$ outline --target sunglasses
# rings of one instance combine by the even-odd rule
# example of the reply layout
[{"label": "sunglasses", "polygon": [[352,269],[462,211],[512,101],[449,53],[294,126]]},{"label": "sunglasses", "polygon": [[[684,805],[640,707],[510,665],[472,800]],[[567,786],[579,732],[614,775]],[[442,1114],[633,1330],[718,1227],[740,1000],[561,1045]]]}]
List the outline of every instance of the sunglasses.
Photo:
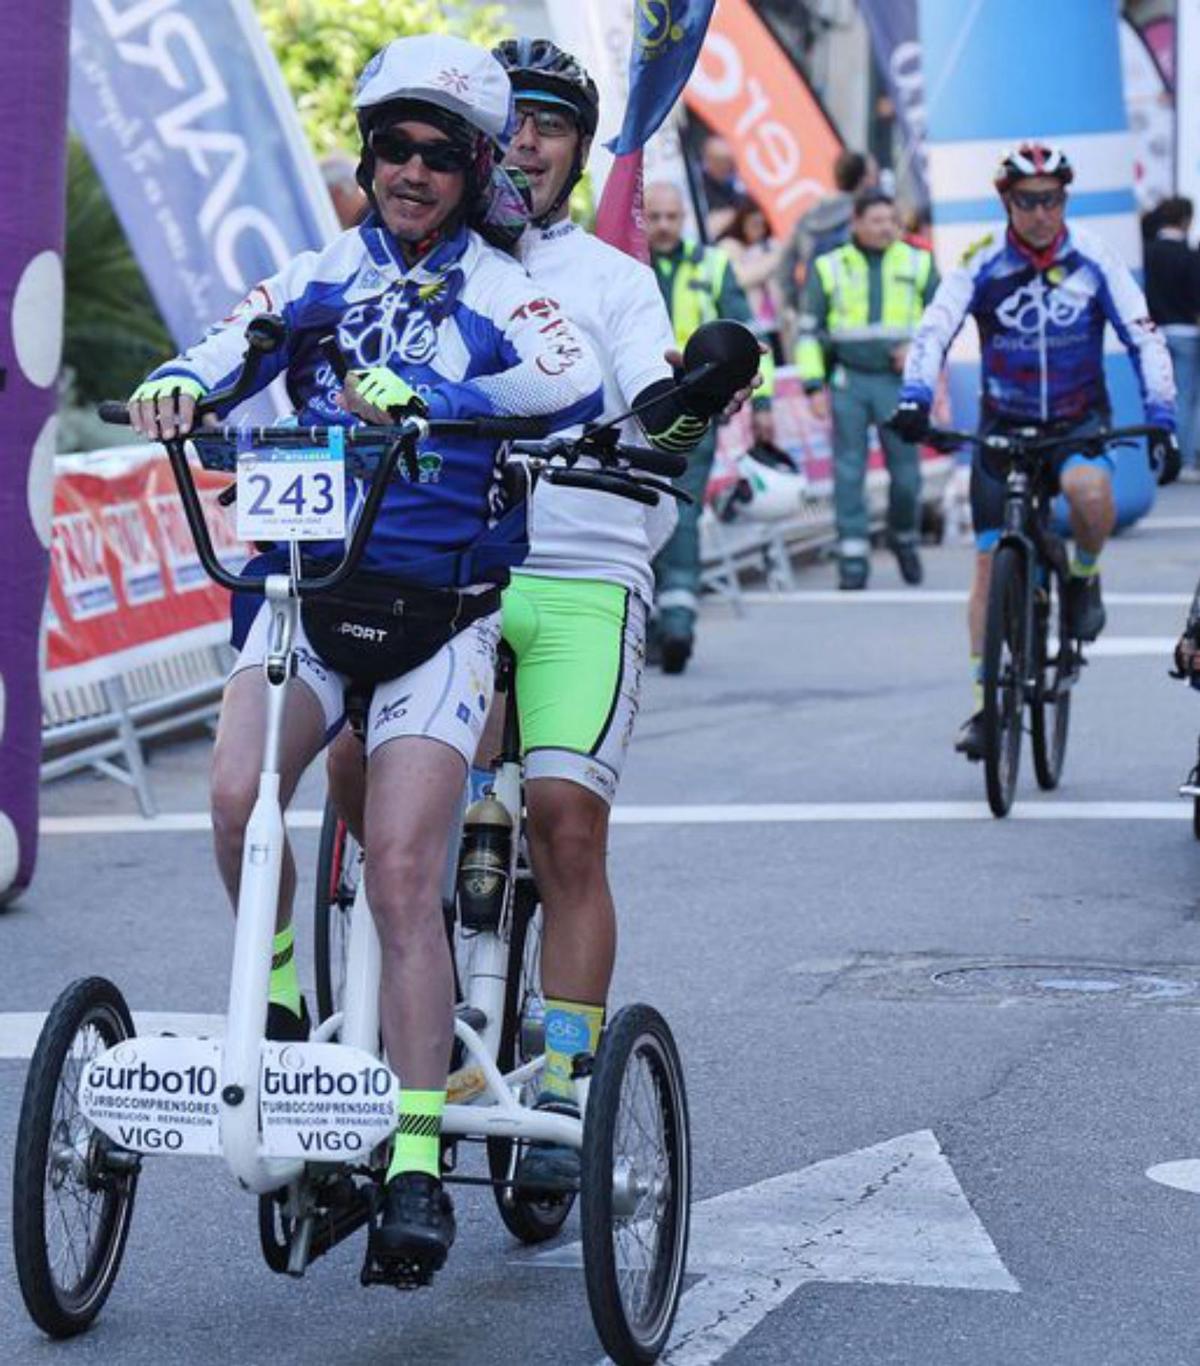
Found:
[{"label": "sunglasses", "polygon": [[377,157],[393,165],[403,166],[418,154],[427,170],[438,173],[447,173],[466,170],[471,160],[470,150],[450,141],[424,142],[416,141],[400,133],[391,131],[376,131],[371,135],[370,147]]},{"label": "sunglasses", "polygon": [[522,131],[528,119],[532,119],[538,136],[550,138],[562,138],[571,134],[578,126],[570,113],[541,105],[518,105],[516,110],[517,126],[514,136]]},{"label": "sunglasses", "polygon": [[1058,189],[1039,192],[1013,190],[1010,196],[1013,205],[1023,212],[1031,212],[1038,208],[1053,210],[1062,208],[1066,201],[1067,196],[1065,190]]}]

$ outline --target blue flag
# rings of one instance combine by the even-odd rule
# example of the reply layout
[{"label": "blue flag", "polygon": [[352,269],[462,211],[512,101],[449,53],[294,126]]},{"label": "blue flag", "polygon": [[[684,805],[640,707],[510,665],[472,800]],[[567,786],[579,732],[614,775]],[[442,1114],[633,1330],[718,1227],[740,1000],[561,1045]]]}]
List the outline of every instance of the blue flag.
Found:
[{"label": "blue flag", "polygon": [[693,70],[715,5],[715,0],[636,0],[633,47],[630,65],[630,84],[624,121],[619,136],[606,146],[617,156],[625,155],[642,147],[658,129],[678,99]]}]

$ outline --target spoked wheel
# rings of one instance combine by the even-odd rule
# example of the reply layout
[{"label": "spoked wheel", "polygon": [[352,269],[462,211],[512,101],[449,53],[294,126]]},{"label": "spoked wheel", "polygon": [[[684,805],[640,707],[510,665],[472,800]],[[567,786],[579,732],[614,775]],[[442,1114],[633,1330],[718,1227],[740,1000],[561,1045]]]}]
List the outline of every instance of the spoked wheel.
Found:
[{"label": "spoked wheel", "polygon": [[1062,580],[1050,571],[1035,603],[1034,662],[1035,693],[1030,703],[1032,747],[1036,779],[1043,790],[1054,790],[1060,781],[1067,745],[1071,697],[1070,679],[1075,667],[1075,644],[1071,637]]},{"label": "spoked wheel", "polygon": [[686,1262],[690,1216],[690,1132],[682,1069],[672,1034],[664,1019],[651,1007],[639,1004],[619,1010],[602,1036],[588,1098],[582,1150],[581,1216],[585,1277],[593,1319],[604,1348],[616,1363],[654,1362],[666,1346],[679,1301]]},{"label": "spoked wheel", "polygon": [[78,1090],[84,1071],[96,1056],[135,1034],[130,1014],[121,992],[107,979],[92,977],[77,981],[59,996],[43,1028],[29,1068],[20,1115],[14,1163],[13,1236],[18,1280],[26,1306],[35,1323],[51,1337],[66,1338],[83,1332],[100,1311],[117,1277],[128,1233],[141,1159],[119,1148],[89,1123],[78,1107]]},{"label": "spoked wheel", "polygon": [[[536,1056],[544,1050],[543,1039],[535,1037],[542,1012],[540,976],[541,914],[536,887],[530,876],[518,876],[509,949],[504,1015],[497,1064],[503,1075]],[[493,1186],[498,1210],[507,1229],[523,1243],[534,1244],[548,1240],[558,1234],[574,1203],[574,1194],[554,1194],[526,1197],[509,1187]],[[487,1139],[489,1169],[493,1180],[508,1181],[517,1168],[523,1144],[507,1137]],[[536,1082],[522,1098],[525,1104],[536,1100]]]},{"label": "spoked wheel", "polygon": [[352,909],[361,875],[360,847],[328,799],[325,806],[320,842],[316,882],[314,927],[314,958],[319,1019],[323,1021],[342,1008]]},{"label": "spoked wheel", "polygon": [[294,1228],[292,1219],[284,1213],[284,1206],[278,1192],[258,1195],[258,1221],[260,1245],[264,1260],[271,1271],[280,1274],[286,1273]]},{"label": "spoked wheel", "polygon": [[1023,621],[1025,582],[1024,566],[1019,553],[1010,546],[1000,546],[994,557],[989,591],[983,659],[983,711],[985,746],[984,760],[987,797],[992,814],[1004,817],[1011,807],[1019,768],[1024,698],[1024,681],[1027,670]]}]

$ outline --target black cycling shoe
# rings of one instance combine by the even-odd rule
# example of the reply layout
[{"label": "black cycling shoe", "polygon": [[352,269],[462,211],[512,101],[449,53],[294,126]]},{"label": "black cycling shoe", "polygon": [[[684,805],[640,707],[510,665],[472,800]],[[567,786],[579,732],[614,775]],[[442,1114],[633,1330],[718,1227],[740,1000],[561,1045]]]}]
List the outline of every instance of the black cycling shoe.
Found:
[{"label": "black cycling shoe", "polygon": [[371,1229],[369,1239],[369,1257],[395,1274],[396,1279],[421,1283],[443,1266],[457,1233],[453,1205],[441,1181],[423,1172],[401,1172],[387,1182],[383,1194],[381,1218]]},{"label": "black cycling shoe", "polygon": [[838,567],[838,588],[843,591],[860,591],[867,587],[870,571],[869,559],[861,556],[848,556],[839,558]]},{"label": "black cycling shoe", "polygon": [[306,1000],[301,996],[301,1012],[298,1017],[288,1007],[276,1002],[269,1002],[266,1023],[266,1038],[271,1041],[288,1042],[306,1042],[310,1036],[311,1022]]},{"label": "black cycling shoe", "polygon": [[1073,637],[1085,642],[1094,641],[1101,633],[1106,623],[1106,613],[1102,599],[1099,575],[1083,576],[1072,575],[1068,580],[1067,593],[1068,614]]},{"label": "black cycling shoe", "polygon": [[984,719],[982,710],[972,715],[962,726],[957,735],[954,748],[958,752],[963,754],[972,762],[979,762],[984,758],[985,745]]},{"label": "black cycling shoe", "polygon": [[[579,1150],[566,1145],[547,1142],[533,1142],[526,1147],[518,1164],[513,1182],[521,1193],[536,1192],[560,1194],[578,1191],[580,1184],[581,1163]],[[580,1112],[575,1104],[548,1096],[542,1096],[534,1108],[578,1118]]]},{"label": "black cycling shoe", "polygon": [[693,641],[691,636],[665,635],[660,639],[660,649],[661,667],[664,674],[679,674],[684,671],[692,653]]},{"label": "black cycling shoe", "polygon": [[915,542],[908,540],[891,539],[889,543],[890,548],[895,556],[902,579],[907,584],[913,586],[921,584],[924,576],[921,558]]}]

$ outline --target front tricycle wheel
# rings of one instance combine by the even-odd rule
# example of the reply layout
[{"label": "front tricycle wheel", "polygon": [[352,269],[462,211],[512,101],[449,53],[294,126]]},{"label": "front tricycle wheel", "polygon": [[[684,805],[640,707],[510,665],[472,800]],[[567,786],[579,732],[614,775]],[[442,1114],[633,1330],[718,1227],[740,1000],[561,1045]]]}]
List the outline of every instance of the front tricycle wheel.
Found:
[{"label": "front tricycle wheel", "polygon": [[580,1206],[585,1277],[594,1325],[608,1355],[618,1364],[655,1362],[666,1346],[682,1290],[690,1222],[690,1131],[683,1073],[676,1045],[665,1019],[649,1006],[639,1004],[619,1010],[603,1033],[589,1090],[582,1145]]},{"label": "front tricycle wheel", "polygon": [[137,1155],[118,1148],[88,1121],[79,1109],[78,1092],[84,1071],[95,1057],[134,1035],[132,1019],[121,992],[107,979],[92,977],[76,981],[58,998],[44,1025],[29,1067],[18,1126],[13,1183],[13,1239],[18,1280],[27,1309],[37,1325],[51,1337],[64,1338],[83,1332],[100,1311],[118,1274],[130,1223],[140,1163]]}]

